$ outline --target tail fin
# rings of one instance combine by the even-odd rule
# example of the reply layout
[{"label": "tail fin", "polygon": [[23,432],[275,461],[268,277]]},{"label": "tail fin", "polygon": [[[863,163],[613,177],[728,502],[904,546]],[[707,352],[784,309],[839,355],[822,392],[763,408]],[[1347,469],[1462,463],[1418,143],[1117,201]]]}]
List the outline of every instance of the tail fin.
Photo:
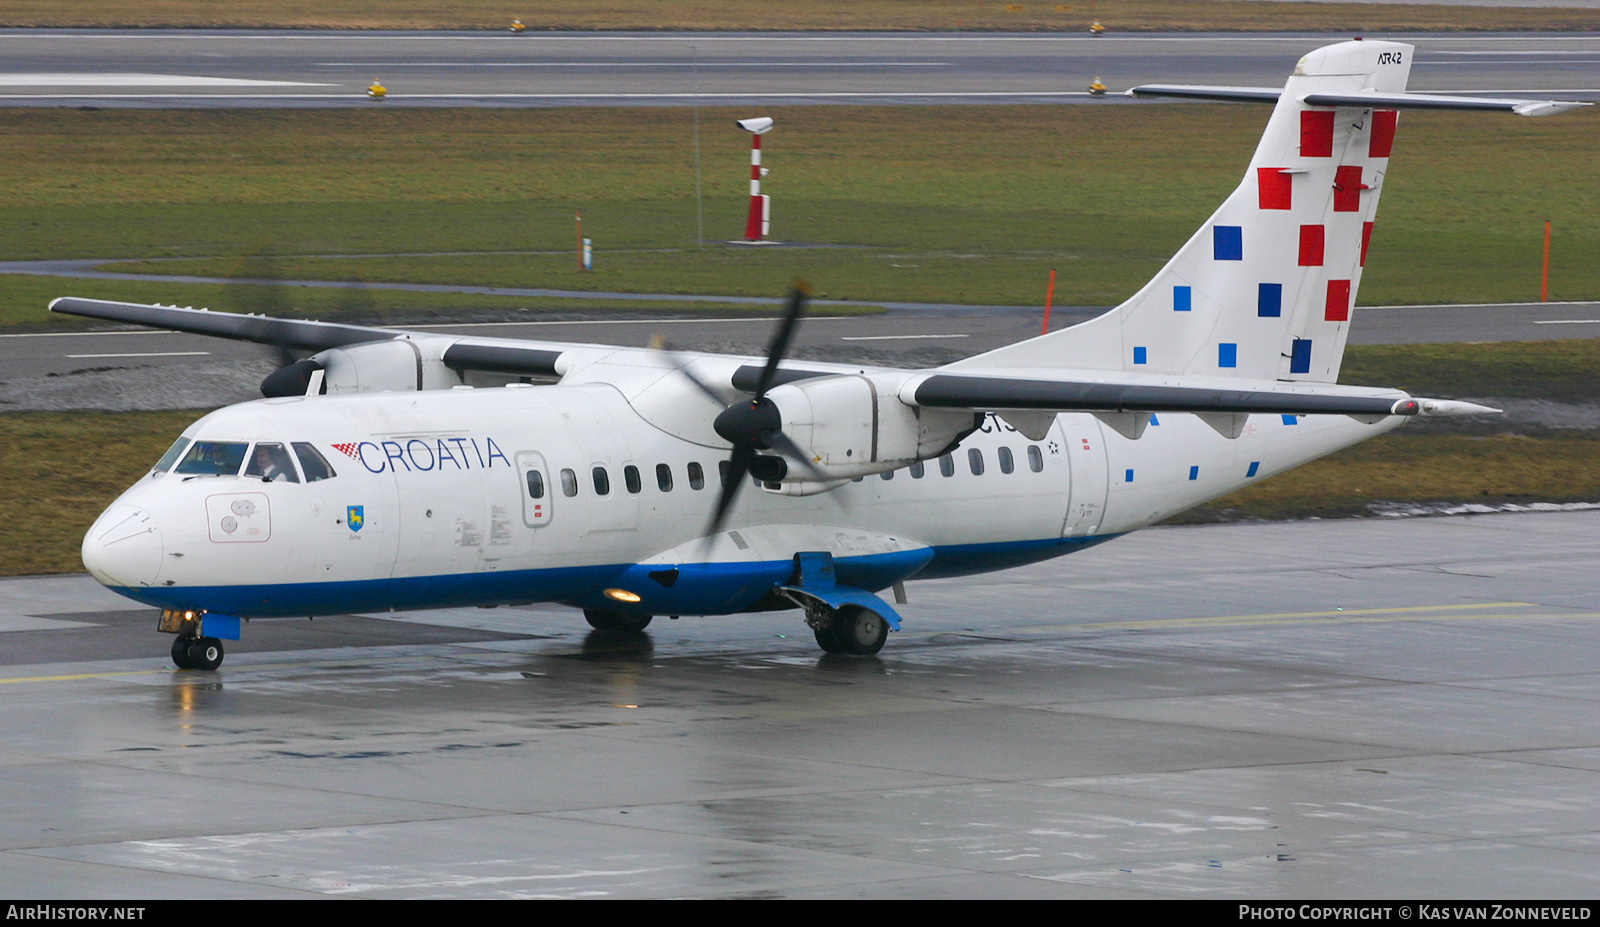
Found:
[{"label": "tail fin", "polygon": [[[1076,368],[1326,382],[1336,381],[1395,130],[1397,111],[1369,105],[1316,106],[1302,101],[1309,95],[1401,94],[1408,80],[1412,45],[1379,41],[1351,41],[1322,48],[1302,57],[1281,93],[1243,181],[1219,209],[1146,286],[1115,310],[1081,325],[1010,346],[951,365],[990,368]],[[1271,99],[1270,89],[1243,98]]]}]

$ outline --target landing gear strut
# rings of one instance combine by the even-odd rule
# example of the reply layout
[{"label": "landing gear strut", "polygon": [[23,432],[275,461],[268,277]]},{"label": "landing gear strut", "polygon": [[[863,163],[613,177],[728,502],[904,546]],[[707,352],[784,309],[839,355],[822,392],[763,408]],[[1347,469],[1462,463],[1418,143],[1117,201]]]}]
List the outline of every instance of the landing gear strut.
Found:
[{"label": "landing gear strut", "polygon": [[599,610],[585,609],[584,614],[587,621],[595,630],[623,633],[635,633],[643,631],[650,623],[653,616],[637,616]]},{"label": "landing gear strut", "polygon": [[860,606],[847,605],[815,617],[808,614],[808,623],[812,626],[817,642],[825,652],[867,656],[878,653],[886,641],[889,629],[888,622],[878,613]]}]

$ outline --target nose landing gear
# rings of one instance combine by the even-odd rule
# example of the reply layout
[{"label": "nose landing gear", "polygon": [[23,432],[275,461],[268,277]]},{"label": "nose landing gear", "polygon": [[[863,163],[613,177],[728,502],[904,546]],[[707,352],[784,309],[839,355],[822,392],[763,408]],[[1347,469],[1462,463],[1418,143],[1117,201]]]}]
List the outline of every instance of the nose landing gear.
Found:
[{"label": "nose landing gear", "polygon": [[222,664],[225,655],[223,645],[217,637],[203,635],[206,628],[237,640],[239,618],[217,615],[194,610],[163,609],[157,624],[158,631],[176,634],[171,650],[171,657],[175,666],[180,669],[215,670]]}]

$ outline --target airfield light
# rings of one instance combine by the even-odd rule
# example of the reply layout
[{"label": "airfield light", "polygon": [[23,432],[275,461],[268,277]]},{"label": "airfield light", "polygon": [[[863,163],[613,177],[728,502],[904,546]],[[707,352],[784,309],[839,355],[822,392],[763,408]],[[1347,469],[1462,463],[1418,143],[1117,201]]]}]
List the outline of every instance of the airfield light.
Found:
[{"label": "airfield light", "polygon": [[605,589],[603,594],[607,597],[616,601],[632,604],[640,602],[642,598],[637,594],[623,589],[615,588]]},{"label": "airfield light", "polygon": [[761,137],[774,127],[774,120],[770,117],[755,117],[736,121],[739,127],[752,134],[751,176],[751,198],[744,240],[752,242],[765,241],[770,229],[770,197],[760,194],[760,179],[768,173],[761,165]]}]

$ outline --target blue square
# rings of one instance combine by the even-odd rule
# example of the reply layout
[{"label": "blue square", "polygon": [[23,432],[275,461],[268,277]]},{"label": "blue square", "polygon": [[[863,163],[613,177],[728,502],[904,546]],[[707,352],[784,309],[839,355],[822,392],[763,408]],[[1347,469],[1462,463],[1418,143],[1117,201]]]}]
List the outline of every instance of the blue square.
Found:
[{"label": "blue square", "polygon": [[1133,482],[1134,478],[1134,469],[1127,469],[1125,472],[1125,482],[1129,483]]},{"label": "blue square", "polygon": [[1312,339],[1297,339],[1293,342],[1290,373],[1309,373],[1311,364]]},{"label": "blue square", "polygon": [[1237,368],[1237,343],[1219,343],[1219,367],[1226,368]]},{"label": "blue square", "polygon": [[1298,417],[1293,414],[1284,414],[1282,417],[1282,421],[1284,425],[1289,426],[1298,425]]},{"label": "blue square", "polygon": [[1242,226],[1214,226],[1214,260],[1242,261]]},{"label": "blue square", "polygon": [[1137,365],[1147,364],[1147,348],[1142,346],[1136,346],[1133,350],[1133,363]]},{"label": "blue square", "polygon": [[1274,283],[1261,283],[1258,287],[1258,317],[1281,317],[1282,295],[1282,284]]},{"label": "blue square", "polygon": [[1199,469],[1198,465],[1192,465],[1189,470],[1189,475],[1188,479],[1191,481],[1197,481]]},{"label": "blue square", "polygon": [[1247,472],[1247,478],[1251,478],[1257,475],[1260,465],[1260,461],[1252,461]]},{"label": "blue square", "polygon": [[1191,311],[1192,307],[1192,291],[1190,286],[1174,286],[1173,291],[1173,305],[1174,311],[1185,312]]}]

